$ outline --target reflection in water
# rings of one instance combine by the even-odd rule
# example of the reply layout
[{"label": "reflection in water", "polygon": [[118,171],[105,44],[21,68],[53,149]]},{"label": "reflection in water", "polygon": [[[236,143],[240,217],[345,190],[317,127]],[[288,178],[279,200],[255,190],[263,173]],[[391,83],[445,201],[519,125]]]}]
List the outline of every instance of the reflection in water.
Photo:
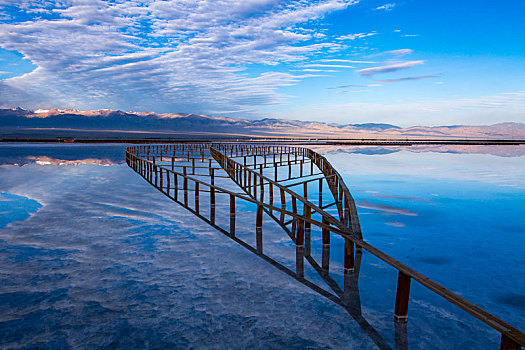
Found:
[{"label": "reflection in water", "polygon": [[126,145],[124,144],[98,144],[92,145],[86,144],[72,145],[50,144],[4,144],[0,143],[0,165],[18,165],[20,166],[28,164],[53,165],[78,165],[82,164],[111,165],[124,163],[123,155]]},{"label": "reflection in water", "polygon": [[0,228],[5,226],[12,222],[23,220],[27,219],[30,215],[38,210],[42,205],[36,201],[29,198],[8,193],[0,193]]},{"label": "reflection in water", "polygon": [[[324,247],[312,231],[312,255],[320,262],[317,268],[305,258],[303,280],[284,278],[256,260],[257,250],[238,249],[194,219],[194,214],[168,202],[124,166],[98,167],[43,167],[32,165],[25,167],[0,167],[0,191],[35,198],[45,206],[32,216],[0,229],[0,336],[2,347],[45,347],[60,348],[92,346],[129,348],[134,347],[179,347],[216,348],[218,344],[230,344],[235,348],[376,348],[368,340],[373,332],[356,332],[348,315],[362,315],[388,345],[403,348],[408,341],[402,336],[410,331],[409,346],[416,348],[498,348],[499,337],[455,310],[416,290],[410,309],[411,325],[407,331],[406,324],[392,325],[392,317],[381,318],[380,314],[393,305],[391,272],[365,253],[361,261],[356,254],[356,279],[343,279],[340,259],[329,260],[326,252],[341,253],[338,241]],[[522,255],[508,253],[508,241],[516,250],[523,246],[523,197],[516,187],[475,186],[464,181],[464,169],[473,172],[481,180],[486,179],[483,164],[496,164],[491,174],[505,178],[506,183],[518,183],[523,174],[489,156],[482,156],[469,163],[470,155],[440,155],[411,153],[400,160],[400,152],[385,156],[359,155],[355,158],[328,156],[337,169],[345,169],[345,180],[358,198],[418,212],[418,216],[382,215],[370,209],[358,209],[368,239],[450,287],[468,294],[468,298],[524,329]],[[263,254],[295,274],[295,247],[278,240],[265,218],[263,230]],[[89,154],[74,155],[73,146],[61,145],[45,156],[65,160],[98,158]],[[237,231],[240,238],[244,229],[254,238],[250,247],[256,247],[252,220],[240,212],[255,210],[237,203],[239,210]],[[312,275],[318,270],[330,271],[340,289],[339,293],[333,291],[324,278]],[[446,182],[438,180],[423,170],[430,165],[440,165],[436,173],[448,175]],[[18,164],[25,162],[2,148],[0,154],[3,164],[8,157]],[[381,195],[429,199],[424,201],[379,197],[364,191],[374,191]],[[504,159],[518,169],[523,169],[523,158]],[[326,297],[347,302],[340,312]],[[123,160],[123,146],[115,158],[102,156],[120,164]],[[200,215],[207,216],[205,197],[202,193]],[[380,181],[395,177],[398,187]],[[416,169],[410,177],[397,169]],[[406,226],[385,226],[385,222],[397,222]],[[23,151],[23,157],[44,155]],[[462,169],[454,168],[456,161],[464,165]],[[345,290],[355,297],[344,299]],[[426,255],[431,257],[429,261],[418,260]],[[502,237],[497,243],[488,237]],[[217,203],[218,219],[222,203]],[[345,288],[355,282],[358,288]],[[502,287],[494,289],[494,280]],[[311,288],[300,288],[311,282]]]}]

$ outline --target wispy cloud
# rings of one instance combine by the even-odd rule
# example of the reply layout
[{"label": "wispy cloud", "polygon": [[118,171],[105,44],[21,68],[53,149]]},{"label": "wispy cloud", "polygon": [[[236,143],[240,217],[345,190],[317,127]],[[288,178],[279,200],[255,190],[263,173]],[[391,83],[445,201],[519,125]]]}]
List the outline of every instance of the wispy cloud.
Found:
[{"label": "wispy cloud", "polygon": [[306,64],[308,65],[304,65],[304,67],[317,67],[334,68],[355,68],[354,66],[346,65],[327,64]]},{"label": "wispy cloud", "polygon": [[373,67],[357,70],[356,73],[361,76],[372,76],[378,74],[392,72],[413,67],[419,65],[421,65],[425,62],[422,60],[418,60],[414,61],[409,61],[398,63],[388,65]]},{"label": "wispy cloud", "polygon": [[354,40],[363,38],[376,35],[379,34],[376,32],[372,32],[368,33],[359,33],[344,35],[337,38],[340,40]]},{"label": "wispy cloud", "polygon": [[351,84],[347,85],[343,85],[335,87],[331,87],[327,89],[338,89],[352,87],[374,87],[381,86],[381,84],[362,84],[364,85],[358,84]]},{"label": "wispy cloud", "polygon": [[387,54],[391,55],[402,56],[408,55],[413,53],[413,50],[411,49],[398,49],[396,50],[391,50],[383,52],[383,54]]},{"label": "wispy cloud", "polygon": [[425,76],[404,77],[402,78],[392,79],[377,80],[375,81],[383,83],[386,82],[401,82],[405,81],[424,80],[433,78],[437,78],[440,76],[438,75],[427,75]]},{"label": "wispy cloud", "polygon": [[385,4],[376,8],[376,10],[389,11],[393,10],[394,6],[395,8],[396,3],[388,3],[386,4]]},{"label": "wispy cloud", "polygon": [[369,64],[374,64],[379,62],[371,61],[356,60],[342,59],[322,59],[321,62],[335,62],[346,63],[350,63]]}]

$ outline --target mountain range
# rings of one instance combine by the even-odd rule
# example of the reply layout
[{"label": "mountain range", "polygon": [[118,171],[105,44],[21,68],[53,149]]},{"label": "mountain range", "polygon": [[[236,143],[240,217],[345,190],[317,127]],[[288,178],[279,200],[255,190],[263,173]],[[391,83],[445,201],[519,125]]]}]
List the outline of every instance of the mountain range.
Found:
[{"label": "mountain range", "polygon": [[406,138],[480,138],[501,139],[506,138],[525,139],[525,124],[512,122],[474,126],[465,125],[443,126],[416,126],[404,128],[389,124],[376,123],[354,124],[343,124],[267,118],[255,120],[182,113],[172,113],[160,114],[148,112],[127,112],[104,109],[89,111],[51,109],[31,111],[19,108],[0,109],[0,137],[37,136],[64,134],[74,136],[90,134],[105,135],[112,134],[154,135],[167,137],[171,135],[195,135],[210,134],[269,137],[274,136],[298,136],[314,138]]}]

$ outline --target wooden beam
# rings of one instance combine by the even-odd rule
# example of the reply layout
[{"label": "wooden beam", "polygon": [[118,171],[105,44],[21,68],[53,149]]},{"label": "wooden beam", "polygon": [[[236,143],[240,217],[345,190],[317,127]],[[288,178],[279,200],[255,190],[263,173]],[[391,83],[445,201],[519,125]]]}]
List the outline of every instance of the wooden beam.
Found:
[{"label": "wooden beam", "polygon": [[401,321],[406,321],[407,317],[409,300],[410,290],[411,278],[403,272],[399,271],[398,278],[396,295],[395,308],[395,313],[394,315],[396,320]]}]

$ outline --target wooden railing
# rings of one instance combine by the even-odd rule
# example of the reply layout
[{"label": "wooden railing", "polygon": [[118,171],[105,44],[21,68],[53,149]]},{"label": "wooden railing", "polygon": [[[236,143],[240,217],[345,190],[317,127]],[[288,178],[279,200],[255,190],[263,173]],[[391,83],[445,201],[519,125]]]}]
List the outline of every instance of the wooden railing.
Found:
[{"label": "wooden railing", "polygon": [[[235,237],[236,199],[256,204],[256,251],[262,255],[262,230],[263,212],[279,214],[278,222],[283,226],[291,217],[293,234],[297,252],[296,263],[297,275],[302,277],[303,258],[309,256],[310,245],[308,233],[315,227],[322,231],[323,245],[330,245],[330,233],[338,235],[344,239],[344,268],[345,274],[353,273],[355,266],[355,257],[363,249],[398,270],[398,277],[394,316],[398,323],[407,320],[411,280],[414,280],[483,322],[501,334],[501,349],[519,349],[525,345],[525,334],[491,314],[371,245],[363,240],[354,201],[342,178],[324,157],[311,150],[299,147],[214,144],[185,144],[162,146],[137,146],[128,148],[126,152],[127,164],[152,184],[173,199],[179,201],[179,191],[182,191],[182,203],[189,206],[189,192],[193,191],[195,213],[199,214],[200,200],[200,191],[209,193],[210,203],[209,222],[215,225],[215,195],[220,194],[229,196],[230,227],[228,232],[231,237]],[[303,157],[303,163],[307,159],[319,169],[328,185],[337,205],[339,218],[334,217],[321,208],[322,199],[319,206],[279,183],[278,178],[270,179],[262,174],[268,156],[271,156],[270,164],[277,164],[273,155],[294,154],[294,160],[289,155],[287,161],[297,163],[297,157]],[[243,189],[244,194],[235,192],[216,186],[214,182],[216,169],[223,169],[234,182]],[[210,183],[194,178],[196,166],[195,158],[200,160],[208,170]],[[192,165],[176,165],[176,159],[183,159]],[[255,164],[247,164],[245,159],[250,156],[255,156]],[[258,155],[264,157],[263,163],[259,163],[259,172],[256,172]],[[297,203],[303,204],[303,213],[298,213]],[[236,162],[231,157],[242,157],[243,162]],[[219,164],[219,168],[213,167],[212,158]],[[291,202],[291,211],[286,205]],[[321,220],[316,219],[313,215],[320,216]],[[276,197],[280,197],[280,201],[275,201]],[[183,172],[176,171],[179,167]],[[188,175],[188,169],[193,173]],[[166,157],[169,161],[163,162]]]}]

